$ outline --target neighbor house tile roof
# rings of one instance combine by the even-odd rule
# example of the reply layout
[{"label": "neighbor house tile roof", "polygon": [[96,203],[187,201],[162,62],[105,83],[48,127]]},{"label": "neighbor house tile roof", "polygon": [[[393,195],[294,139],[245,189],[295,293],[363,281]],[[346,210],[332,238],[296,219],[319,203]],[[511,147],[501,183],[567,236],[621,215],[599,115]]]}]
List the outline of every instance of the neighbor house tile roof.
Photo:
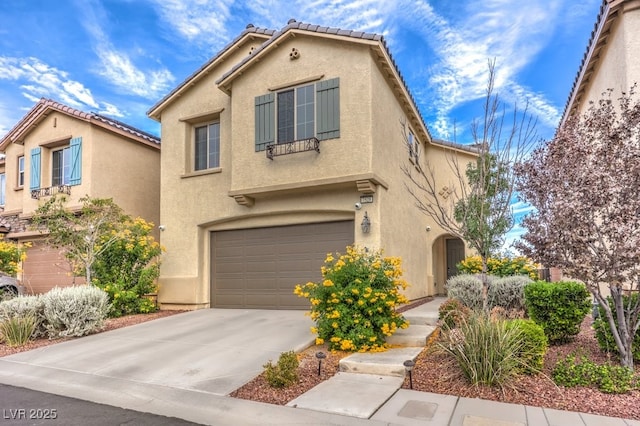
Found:
[{"label": "neighbor house tile roof", "polygon": [[41,98],[37,104],[0,140],[0,151],[4,151],[8,145],[13,142],[19,142],[43,119],[48,115],[50,111],[57,111],[90,123],[124,135],[130,138],[149,145],[159,147],[160,145],[160,139],[153,135],[111,118],[92,112],[86,112],[78,110],[50,99]]}]

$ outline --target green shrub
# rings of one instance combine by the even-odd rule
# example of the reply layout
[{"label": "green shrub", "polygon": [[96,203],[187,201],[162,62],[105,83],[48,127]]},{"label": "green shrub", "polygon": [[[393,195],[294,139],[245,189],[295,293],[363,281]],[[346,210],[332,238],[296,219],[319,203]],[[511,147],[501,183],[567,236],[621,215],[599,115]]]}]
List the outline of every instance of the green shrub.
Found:
[{"label": "green shrub", "polygon": [[[600,305],[597,310],[599,314],[594,322],[593,326],[596,332],[596,335],[600,348],[607,353],[619,353],[618,348],[616,344],[609,324],[606,318],[604,310]],[[632,344],[632,349],[633,359],[640,362],[640,333],[636,331]],[[623,306],[627,307],[631,301],[632,306],[634,306],[638,303],[638,295],[634,294],[631,299],[627,296],[623,296]],[[617,311],[614,303],[611,297],[608,297],[607,300],[614,318],[617,316]],[[627,309],[625,309],[625,315],[628,315]]]},{"label": "green shrub", "polygon": [[463,321],[467,320],[471,312],[469,308],[464,305],[457,299],[448,299],[439,306],[439,318],[445,327],[450,328],[457,328]]},{"label": "green shrub", "polygon": [[[487,273],[494,276],[503,277],[518,275],[522,275],[527,276],[533,280],[539,279],[538,272],[539,266],[526,257],[522,256],[515,257],[487,258]],[[465,274],[478,274],[482,272],[482,261],[480,256],[471,256],[466,258],[461,262],[456,265],[460,273]]]},{"label": "green shrub", "polygon": [[406,328],[408,324],[401,314],[396,312],[396,307],[408,301],[399,291],[408,285],[401,278],[400,258],[383,257],[381,252],[352,247],[347,247],[347,253],[336,258],[329,253],[321,270],[323,278],[321,283],[310,282],[304,285],[297,285],[294,291],[296,295],[309,299],[311,306],[311,317],[317,324],[311,330],[318,335],[316,343],[321,344],[326,341],[331,349],[350,351],[374,351],[383,350],[387,347],[385,337],[390,336],[399,328]]},{"label": "green shrub", "polygon": [[44,302],[38,294],[33,296],[19,296],[12,299],[0,302],[0,322],[15,317],[22,317],[31,316],[35,321],[35,329],[32,337],[36,338],[44,336],[47,334],[45,323],[44,308]]},{"label": "green shrub", "polygon": [[552,378],[556,384],[567,387],[586,386],[595,386],[603,392],[616,394],[625,393],[637,388],[637,380],[632,369],[618,365],[604,364],[600,365],[596,364],[588,359],[583,355],[578,358],[576,354],[571,354],[558,361],[552,372]]},{"label": "green shrub", "polygon": [[519,373],[521,363],[519,357],[522,344],[521,332],[518,328],[508,326],[506,321],[498,319],[491,319],[487,314],[475,312],[456,329],[443,328],[444,342],[440,345],[455,358],[463,373],[471,384],[495,385],[502,386],[506,384]]},{"label": "green shrub", "polygon": [[8,346],[21,346],[27,343],[32,338],[37,325],[36,322],[36,318],[30,315],[23,316],[16,316],[0,321],[0,336],[2,336],[6,342]]},{"label": "green shrub", "polygon": [[591,308],[591,304],[588,291],[583,284],[576,282],[566,282],[550,283],[542,281],[538,281],[525,286],[525,300],[528,316],[542,327],[551,344],[566,341],[579,333],[581,323]]},{"label": "green shrub", "polygon": [[474,275],[462,274],[449,278],[446,284],[447,294],[449,298],[460,300],[464,305],[473,310],[477,310],[482,309],[483,304],[482,291],[483,286],[480,278]]},{"label": "green shrub", "polygon": [[102,237],[104,241],[111,240],[116,237],[97,257],[93,265],[93,283],[108,294],[111,305],[110,316],[118,317],[123,315],[152,312],[156,310],[155,304],[149,299],[143,296],[156,292],[155,282],[159,275],[159,257],[162,252],[161,246],[156,242],[151,234],[154,225],[140,218],[124,223],[122,230],[113,232]]},{"label": "green shrub", "polygon": [[544,363],[544,357],[548,348],[548,340],[542,328],[532,320],[528,319],[516,319],[507,322],[508,327],[515,328],[520,332],[522,340],[521,345],[517,353],[520,363],[520,369],[523,373],[530,374],[537,374],[543,369]]},{"label": "green shrub", "polygon": [[488,303],[490,308],[499,306],[507,310],[525,310],[525,306],[524,287],[533,281],[527,276],[508,276],[493,281],[489,287],[488,292]]},{"label": "green shrub", "polygon": [[277,363],[274,365],[271,360],[268,363],[263,365],[265,378],[267,382],[271,387],[278,388],[283,388],[292,385],[298,381],[298,374],[297,370],[299,365],[297,355],[292,351],[281,353]]},{"label": "green shrub", "polygon": [[74,336],[81,336],[95,332],[101,329],[109,311],[108,295],[100,289],[93,286],[74,286],[63,288],[54,288],[42,296],[44,303],[44,313],[47,331],[51,338]]}]

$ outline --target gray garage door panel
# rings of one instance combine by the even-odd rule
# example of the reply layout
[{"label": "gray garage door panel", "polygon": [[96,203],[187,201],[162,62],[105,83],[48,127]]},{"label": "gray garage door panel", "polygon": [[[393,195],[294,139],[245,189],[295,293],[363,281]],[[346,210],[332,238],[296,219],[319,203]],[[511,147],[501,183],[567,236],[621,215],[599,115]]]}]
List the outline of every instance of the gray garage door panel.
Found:
[{"label": "gray garage door panel", "polygon": [[211,232],[211,307],[227,308],[300,309],[308,309],[308,301],[293,294],[294,285],[317,280],[321,279],[320,270],[327,253],[339,251],[344,252],[346,246],[354,243],[354,221],[349,221],[334,222],[276,227]]}]

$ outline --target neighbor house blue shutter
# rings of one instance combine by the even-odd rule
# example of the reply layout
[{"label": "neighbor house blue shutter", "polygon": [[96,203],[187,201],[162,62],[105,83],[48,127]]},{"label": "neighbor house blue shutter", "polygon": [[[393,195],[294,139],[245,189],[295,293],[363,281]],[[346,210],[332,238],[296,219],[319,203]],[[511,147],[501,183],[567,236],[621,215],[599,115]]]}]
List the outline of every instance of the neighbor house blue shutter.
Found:
[{"label": "neighbor house blue shutter", "polygon": [[40,188],[41,170],[41,147],[36,147],[31,150],[30,155],[30,177],[29,175],[30,183],[30,189],[35,190]]},{"label": "neighbor house blue shutter", "polygon": [[270,93],[255,98],[255,151],[264,151],[267,144],[275,143],[275,93]]},{"label": "neighbor house blue shutter", "polygon": [[70,144],[71,170],[69,184],[72,185],[78,185],[81,183],[82,169],[82,137],[79,137],[71,139]]},{"label": "neighbor house blue shutter", "polygon": [[339,78],[335,78],[330,80],[321,81],[316,84],[317,100],[316,102],[317,106],[316,110],[317,124],[317,138],[321,140],[340,137],[340,110],[339,87]]}]

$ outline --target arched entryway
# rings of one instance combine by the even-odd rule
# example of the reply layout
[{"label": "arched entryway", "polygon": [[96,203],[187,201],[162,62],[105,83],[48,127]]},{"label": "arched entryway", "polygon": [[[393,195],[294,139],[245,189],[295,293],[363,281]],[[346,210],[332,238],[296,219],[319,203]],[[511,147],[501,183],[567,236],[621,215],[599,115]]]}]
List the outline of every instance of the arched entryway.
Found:
[{"label": "arched entryway", "polygon": [[456,264],[463,260],[466,256],[465,245],[462,239],[446,234],[437,238],[434,242],[432,247],[433,263],[433,274],[436,293],[440,295],[446,295],[445,285],[448,278],[458,274]]}]

